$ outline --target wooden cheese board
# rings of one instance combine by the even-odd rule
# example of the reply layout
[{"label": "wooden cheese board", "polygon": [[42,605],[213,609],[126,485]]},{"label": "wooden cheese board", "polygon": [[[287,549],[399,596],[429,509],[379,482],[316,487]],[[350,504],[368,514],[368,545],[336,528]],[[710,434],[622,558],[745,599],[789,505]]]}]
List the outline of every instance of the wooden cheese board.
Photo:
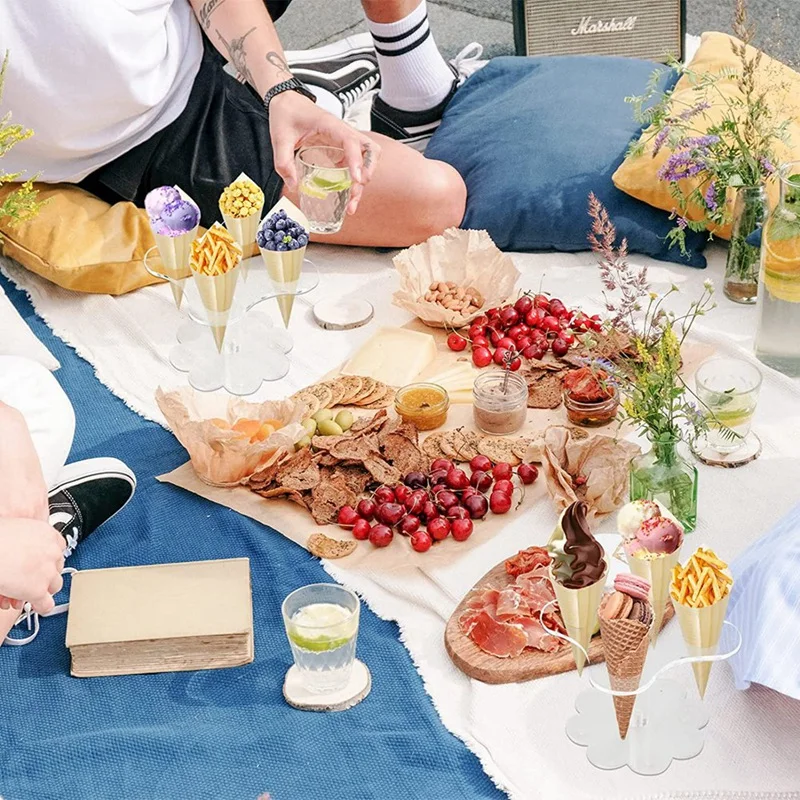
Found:
[{"label": "wooden cheese board", "polygon": [[[526,648],[520,656],[512,658],[499,658],[483,651],[461,631],[458,621],[466,606],[472,590],[462,599],[446,624],[444,639],[446,651],[455,665],[469,677],[490,684],[500,684],[522,682],[566,672],[576,668],[571,648],[566,647],[551,653]],[[505,571],[505,560],[488,572],[476,583],[474,589],[483,586],[502,588],[514,581]],[[589,664],[595,664],[605,660],[600,636],[596,635],[592,640],[589,649]],[[672,604],[668,602],[661,627],[675,614]]]}]

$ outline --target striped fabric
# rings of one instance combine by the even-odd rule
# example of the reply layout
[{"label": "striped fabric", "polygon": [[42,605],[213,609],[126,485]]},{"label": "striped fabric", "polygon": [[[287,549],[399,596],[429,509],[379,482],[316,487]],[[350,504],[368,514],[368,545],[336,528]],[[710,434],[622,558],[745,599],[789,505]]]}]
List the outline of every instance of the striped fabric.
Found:
[{"label": "striped fabric", "polygon": [[[731,566],[735,580],[729,604],[727,619],[740,629],[743,641],[740,652],[730,660],[738,689],[747,689],[752,682],[766,686],[793,698],[800,699],[800,503],[776,527],[749,547]],[[720,652],[735,644],[734,637],[726,629],[720,647]]]}]

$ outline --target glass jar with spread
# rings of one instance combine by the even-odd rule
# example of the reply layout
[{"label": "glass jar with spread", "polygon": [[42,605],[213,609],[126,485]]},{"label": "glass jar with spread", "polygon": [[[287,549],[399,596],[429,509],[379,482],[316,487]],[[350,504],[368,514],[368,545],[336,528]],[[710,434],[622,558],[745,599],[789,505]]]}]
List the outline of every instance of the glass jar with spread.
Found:
[{"label": "glass jar with spread", "polygon": [[414,383],[406,386],[397,391],[394,403],[395,411],[406,422],[411,422],[421,431],[431,430],[439,427],[446,422],[450,401],[447,391],[439,385],[430,383]]},{"label": "glass jar with spread", "polygon": [[574,424],[586,427],[598,427],[610,423],[616,416],[620,402],[618,389],[611,381],[605,370],[583,367],[567,374],[564,380],[564,392],[563,397],[569,421]]},{"label": "glass jar with spread", "polygon": [[502,435],[518,431],[525,424],[527,413],[528,386],[524,378],[517,373],[504,370],[492,370],[483,373],[476,378],[473,385],[473,411],[475,424],[484,433]]}]

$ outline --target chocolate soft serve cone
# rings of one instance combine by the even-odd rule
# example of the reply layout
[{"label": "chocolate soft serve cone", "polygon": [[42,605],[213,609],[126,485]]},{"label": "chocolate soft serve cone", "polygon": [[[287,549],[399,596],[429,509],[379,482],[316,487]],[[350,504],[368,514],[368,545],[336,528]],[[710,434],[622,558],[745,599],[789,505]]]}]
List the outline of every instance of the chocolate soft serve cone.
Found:
[{"label": "chocolate soft serve cone", "polygon": [[183,285],[189,274],[189,262],[192,242],[196,239],[200,218],[200,211],[196,203],[178,187],[164,186],[152,190],[145,198],[145,207],[156,244],[160,254],[164,273],[170,280],[170,286],[176,306],[180,309],[184,293]]},{"label": "chocolate soft serve cone", "polygon": [[597,626],[597,612],[603,592],[607,566],[603,556],[603,550],[589,529],[586,517],[588,507],[582,502],[576,502],[565,509],[547,547],[553,559],[550,569],[551,578],[562,618],[568,633],[580,646],[571,645],[579,675],[586,661],[584,650],[588,651],[589,645]]}]

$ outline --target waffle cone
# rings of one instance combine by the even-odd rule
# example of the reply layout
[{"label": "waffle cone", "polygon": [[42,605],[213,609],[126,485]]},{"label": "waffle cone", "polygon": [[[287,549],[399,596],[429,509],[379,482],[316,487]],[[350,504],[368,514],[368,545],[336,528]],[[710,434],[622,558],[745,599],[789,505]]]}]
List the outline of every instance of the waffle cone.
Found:
[{"label": "waffle cone", "polygon": [[171,237],[160,234],[153,233],[156,244],[161,258],[163,272],[170,280],[170,285],[175,303],[177,308],[180,309],[184,293],[183,285],[190,272],[189,262],[190,258],[191,245],[197,235],[197,226],[193,230],[175,237]]},{"label": "waffle cone", "polygon": [[193,274],[214,338],[218,351],[221,352],[225,336],[236,285],[241,267],[241,263],[224,274],[211,276],[195,272]]},{"label": "waffle cone", "polygon": [[649,597],[653,612],[653,622],[650,633],[651,642],[655,645],[658,634],[661,630],[663,617],[667,603],[671,602],[669,595],[672,568],[678,563],[680,548],[673,553],[660,555],[652,559],[644,559],[633,556],[627,556],[627,562],[630,569],[633,574],[648,581],[651,587]]},{"label": "waffle cone", "polygon": [[[730,595],[730,593],[712,605],[702,608],[694,608],[677,603],[674,604],[685,644],[690,656],[706,656],[716,654]],[[700,662],[692,664],[695,679],[701,699],[704,697],[713,662]]]},{"label": "waffle cone", "polygon": [[[551,580],[558,602],[561,615],[569,636],[577,642],[584,650],[588,651],[591,639],[597,626],[597,612],[604,589],[605,575],[595,583],[589,586],[578,589],[574,589],[563,586],[553,575],[551,570]],[[573,655],[580,676],[586,661],[586,656],[578,647],[572,645]]]},{"label": "waffle cone", "polygon": [[288,251],[276,251],[261,249],[261,253],[274,289],[278,295],[277,300],[284,324],[288,328],[298,282],[300,277],[306,248],[302,247],[296,250]]},{"label": "waffle cone", "polygon": [[[636,620],[622,619],[607,620],[600,616],[600,627],[607,669],[612,690],[617,691],[635,691],[639,685],[649,645],[649,627]],[[625,739],[628,732],[636,696],[613,697],[620,738]]]}]

